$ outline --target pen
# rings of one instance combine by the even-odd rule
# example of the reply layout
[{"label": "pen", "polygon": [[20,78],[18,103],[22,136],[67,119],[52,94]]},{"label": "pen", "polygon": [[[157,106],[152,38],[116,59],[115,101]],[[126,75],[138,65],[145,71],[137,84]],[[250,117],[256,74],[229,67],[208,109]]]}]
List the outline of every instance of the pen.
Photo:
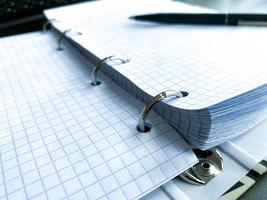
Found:
[{"label": "pen", "polygon": [[151,14],[139,15],[130,17],[130,19],[136,20],[139,21],[143,21],[163,23],[174,24],[196,24],[219,25],[267,25],[267,14],[263,14],[239,13],[153,13],[155,14]]}]

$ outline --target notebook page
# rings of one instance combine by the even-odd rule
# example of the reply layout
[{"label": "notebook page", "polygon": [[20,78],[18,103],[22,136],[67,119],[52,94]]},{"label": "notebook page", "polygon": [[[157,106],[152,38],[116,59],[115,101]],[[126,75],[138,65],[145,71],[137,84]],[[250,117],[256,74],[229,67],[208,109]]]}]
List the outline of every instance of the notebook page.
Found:
[{"label": "notebook page", "polygon": [[[253,89],[266,84],[267,77],[266,64],[267,64],[265,47],[267,43],[265,27],[217,26],[167,25],[134,21],[127,19],[131,16],[154,12],[204,12],[201,9],[184,5],[176,2],[164,1],[155,2],[150,0],[144,1],[109,1],[91,2],[78,5],[49,10],[45,12],[49,19],[56,18],[62,23],[53,24],[61,31],[62,26],[83,32],[83,37],[73,39],[101,59],[112,54],[124,58],[130,58],[131,62],[126,65],[114,66],[114,69],[121,73],[149,95],[153,96],[166,89],[182,90],[189,92],[189,96],[169,103],[177,107],[187,109],[199,109],[209,107]],[[76,17],[69,19],[69,13]]]},{"label": "notebook page", "polygon": [[160,186],[194,164],[197,160],[184,140],[166,123],[156,113],[151,113],[149,119],[153,127],[148,134],[140,134],[136,129],[137,116],[144,105],[126,92],[105,76],[100,74],[102,84],[97,87],[90,86],[90,73],[92,69],[86,60],[68,47],[63,51],[56,51],[57,39],[50,33],[37,32],[2,38],[0,42],[0,132],[0,199],[126,199],[136,199]]}]

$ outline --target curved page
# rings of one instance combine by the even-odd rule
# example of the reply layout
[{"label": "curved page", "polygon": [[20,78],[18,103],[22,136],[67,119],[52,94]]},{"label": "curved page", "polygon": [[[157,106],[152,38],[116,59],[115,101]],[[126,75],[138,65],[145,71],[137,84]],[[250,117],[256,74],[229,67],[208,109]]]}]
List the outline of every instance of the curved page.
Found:
[{"label": "curved page", "polygon": [[48,19],[56,18],[52,25],[61,32],[70,28],[74,31],[79,31],[83,34],[75,38],[71,33],[66,36],[99,59],[112,55],[124,59],[130,59],[130,62],[124,65],[111,65],[103,68],[103,72],[144,102],[162,91],[170,89],[189,92],[188,96],[164,103],[159,104],[156,110],[191,142],[201,148],[210,148],[245,132],[266,118],[267,100],[267,90],[266,53],[264,49],[267,43],[266,34],[266,28],[258,27],[220,26],[174,25],[132,21],[129,17],[141,14],[165,12],[212,12],[206,10],[174,2],[164,1],[103,1],[92,2],[45,11]]},{"label": "curved page", "polygon": [[90,77],[91,69],[87,61],[68,46],[62,51],[56,51],[57,39],[50,33],[36,32],[4,38],[0,39],[0,70],[1,74],[0,83],[0,199],[99,199],[103,198],[114,199],[137,199],[173,178],[195,163],[197,159],[185,141],[160,117],[154,113],[148,118],[153,126],[150,132],[146,134],[139,133],[136,129],[138,114],[144,105],[104,75],[100,74],[102,84],[96,87],[91,85]]}]

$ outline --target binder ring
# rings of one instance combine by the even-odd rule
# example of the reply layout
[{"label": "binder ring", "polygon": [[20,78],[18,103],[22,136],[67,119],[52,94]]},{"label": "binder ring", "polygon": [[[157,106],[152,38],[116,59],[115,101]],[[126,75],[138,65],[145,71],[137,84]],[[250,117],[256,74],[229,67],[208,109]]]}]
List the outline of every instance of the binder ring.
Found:
[{"label": "binder ring", "polygon": [[67,33],[71,31],[71,29],[68,29],[64,31],[60,34],[58,41],[58,45],[57,49],[58,51],[62,51],[64,49],[61,45],[64,35],[65,37]]},{"label": "binder ring", "polygon": [[57,50],[60,51],[64,49],[61,45],[62,43],[62,41],[64,37],[65,35],[66,37],[67,33],[72,32],[78,34],[76,35],[80,35],[83,33],[79,32],[70,30],[72,29],[68,29],[64,31],[60,34],[58,41],[58,45]]},{"label": "binder ring", "polygon": [[106,57],[105,58],[101,60],[97,63],[94,66],[93,70],[91,74],[91,78],[92,80],[91,85],[95,86],[101,84],[101,82],[97,80],[97,73],[102,65],[108,62],[109,61],[118,61],[120,62],[115,65],[118,65],[127,63],[131,60],[128,59],[114,58],[114,55]]},{"label": "binder ring", "polygon": [[43,33],[45,33],[46,32],[49,25],[53,23],[51,22],[58,21],[54,18],[53,18],[49,20],[48,20],[45,22],[44,23],[42,29]]},{"label": "binder ring", "polygon": [[111,58],[106,62],[110,61],[114,61],[115,62],[111,64],[113,65],[111,66],[124,64],[130,62],[130,59],[126,59],[116,58]]},{"label": "binder ring", "polygon": [[160,101],[166,98],[171,97],[175,97],[179,98],[184,97],[188,95],[188,93],[183,91],[168,90],[163,92],[162,92],[154,97],[146,104],[141,113],[139,116],[139,121],[137,126],[137,130],[140,132],[146,133],[144,132],[149,132],[151,128],[151,125],[148,123],[146,123],[146,119],[147,119],[149,113],[155,104]]}]

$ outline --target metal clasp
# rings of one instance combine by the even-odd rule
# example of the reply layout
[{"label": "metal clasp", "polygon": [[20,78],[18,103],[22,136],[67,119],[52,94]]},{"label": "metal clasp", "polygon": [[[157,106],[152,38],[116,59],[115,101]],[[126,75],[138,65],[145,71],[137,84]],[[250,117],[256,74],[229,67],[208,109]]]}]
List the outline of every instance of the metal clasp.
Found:
[{"label": "metal clasp", "polygon": [[203,151],[199,149],[193,149],[194,152],[199,160],[199,162],[192,167],[185,171],[181,174],[178,176],[188,183],[196,185],[205,185],[217,175],[220,174],[223,168],[223,159],[218,149],[217,148],[213,148],[208,150]]}]

